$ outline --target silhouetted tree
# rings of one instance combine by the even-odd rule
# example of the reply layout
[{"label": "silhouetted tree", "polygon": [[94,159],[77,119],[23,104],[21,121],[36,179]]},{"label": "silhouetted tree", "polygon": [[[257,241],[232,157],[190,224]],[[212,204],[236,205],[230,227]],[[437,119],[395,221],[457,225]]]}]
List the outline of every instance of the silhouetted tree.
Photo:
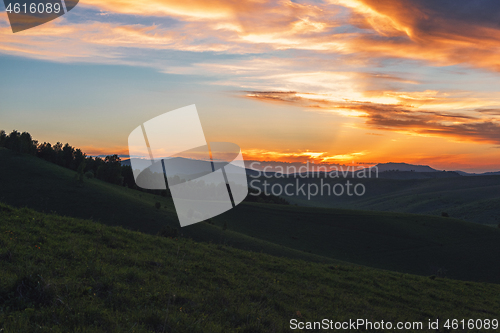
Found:
[{"label": "silhouetted tree", "polygon": [[7,136],[3,130],[1,133],[1,146],[2,146],[16,152],[30,154],[35,156],[36,152],[38,142],[32,139],[31,135],[27,132],[20,133],[16,130],[14,130]]},{"label": "silhouetted tree", "polygon": [[4,147],[5,145],[5,143],[7,136],[6,132],[4,130],[0,130],[0,147]]},{"label": "silhouetted tree", "polygon": [[99,157],[94,157],[96,158],[88,157],[86,159],[86,167],[85,171],[92,171],[94,175],[95,176],[100,165],[101,165],[105,162]]},{"label": "silhouetted tree", "polygon": [[[30,133],[26,132],[21,133],[14,129],[8,136],[4,130],[0,130],[0,147],[4,147],[16,152],[31,154],[50,162],[77,171],[77,179],[83,182],[84,176],[91,178],[95,177],[101,180],[115,184],[128,186],[130,188],[138,189],[131,166],[122,166],[120,158],[116,155],[107,156],[103,159],[100,157],[89,157],[79,149],[74,148],[67,143],[63,145],[60,141],[53,145],[46,142],[40,144],[33,139]],[[140,190],[143,191],[164,196],[171,196],[169,190]],[[146,176],[150,176],[148,180],[156,182],[158,176],[164,182],[163,174],[154,174],[148,175],[146,171]]]},{"label": "silhouetted tree", "polygon": [[38,142],[34,140],[33,141],[31,134],[27,132],[23,132],[19,137],[19,141],[20,151],[22,153],[33,155],[36,155],[36,150]]},{"label": "silhouetted tree", "polygon": [[63,153],[62,149],[63,147],[62,143],[58,142],[53,146],[53,149],[55,153],[55,158],[54,163],[59,164],[57,165],[63,166],[63,161],[64,161],[63,157]]},{"label": "silhouetted tree", "polygon": [[20,134],[17,130],[13,130],[6,138],[5,143],[5,147],[13,151],[17,152],[21,152],[21,145]]},{"label": "silhouetted tree", "polygon": [[119,185],[123,185],[123,178],[121,174],[121,159],[116,155],[111,155],[113,156],[108,156],[104,159],[104,163],[98,167],[96,175],[98,179],[104,180],[104,181]]},{"label": "silhouetted tree", "polygon": [[74,153],[74,148],[67,143],[63,146],[62,151],[62,166],[66,167],[67,168],[75,170],[77,168],[73,165]]},{"label": "silhouetted tree", "polygon": [[136,186],[134,177],[133,172],[131,166],[125,165],[120,168],[122,168],[121,172],[123,179],[123,185],[124,185],[130,188],[135,188]]},{"label": "silhouetted tree", "polygon": [[[86,154],[81,151],[80,149],[75,149],[73,155],[73,165],[77,166],[78,168],[83,162],[85,166],[87,164],[85,163],[84,163],[86,159]],[[83,171],[85,171],[84,169]]]},{"label": "silhouetted tree", "polygon": [[44,143],[39,145],[37,149],[37,154],[36,154],[38,157],[50,162],[55,163],[56,161],[56,154],[50,143],[48,143],[44,142]]}]

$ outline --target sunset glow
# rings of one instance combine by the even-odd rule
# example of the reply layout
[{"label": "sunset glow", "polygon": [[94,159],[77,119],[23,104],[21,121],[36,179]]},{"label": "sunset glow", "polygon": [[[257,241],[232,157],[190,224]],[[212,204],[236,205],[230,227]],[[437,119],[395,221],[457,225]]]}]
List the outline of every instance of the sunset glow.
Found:
[{"label": "sunset glow", "polygon": [[[2,79],[1,105],[2,129],[32,132],[39,140],[70,142],[90,155],[127,154],[127,133],[139,123],[170,110],[196,103],[205,127],[206,140],[235,142],[241,147],[247,160],[302,162],[309,160],[324,164],[401,162],[429,165],[437,169],[460,170],[478,172],[500,170],[500,29],[495,11],[485,11],[480,1],[460,3],[404,0],[244,1],[155,0],[146,2],[123,0],[102,1],[84,0],[78,8],[60,19],[13,35],[5,12],[0,15],[0,60]],[[33,63],[46,65],[47,72],[27,72]],[[29,91],[19,77],[33,82]],[[54,92],[48,94],[42,77]],[[125,68],[119,75],[114,66]],[[60,124],[65,130],[55,130]]]}]

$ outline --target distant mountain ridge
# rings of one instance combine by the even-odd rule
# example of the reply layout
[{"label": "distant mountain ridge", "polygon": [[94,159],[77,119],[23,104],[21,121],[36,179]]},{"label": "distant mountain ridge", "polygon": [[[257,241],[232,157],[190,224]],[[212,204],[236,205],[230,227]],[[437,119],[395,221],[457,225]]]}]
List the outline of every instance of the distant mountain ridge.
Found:
[{"label": "distant mountain ridge", "polygon": [[388,163],[380,163],[376,165],[379,172],[399,171],[400,172],[409,172],[428,173],[432,172],[447,173],[445,177],[454,176],[485,176],[500,175],[500,171],[487,172],[481,173],[471,173],[458,170],[449,171],[443,170],[437,170],[429,166],[425,165],[416,165],[405,163],[398,163],[390,162]]},{"label": "distant mountain ridge", "polygon": [[[435,178],[444,178],[466,176],[485,176],[500,175],[500,171],[480,173],[470,173],[458,170],[451,171],[439,170],[433,168],[427,165],[417,165],[406,163],[387,162],[389,163],[380,163],[371,168],[377,168],[379,173],[379,178],[408,179]],[[142,169],[150,165],[149,159],[133,158],[134,164],[138,166]],[[185,169],[183,166],[183,173],[190,174],[194,174],[199,168],[199,163],[189,163],[193,168],[193,170]],[[264,172],[249,168],[247,163],[246,171],[248,175],[263,175]],[[161,164],[157,164],[152,169],[153,172],[163,173]],[[131,166],[131,159],[121,160],[121,164]],[[275,171],[266,171],[265,174],[271,176],[275,175]],[[350,168],[343,171],[349,171],[348,174],[352,174],[352,167],[348,167]],[[354,173],[363,172],[363,169],[357,170]],[[206,161],[198,161],[202,164],[207,163]],[[183,159],[178,157],[174,159],[182,160]],[[368,172],[370,168],[365,168]],[[298,176],[300,173],[296,173]],[[310,171],[309,173],[314,173]]]},{"label": "distant mountain ridge", "polygon": [[493,172],[477,173],[469,173],[462,171],[454,171],[457,173],[463,176],[489,176],[500,175],[500,171]]},{"label": "distant mountain ridge", "polygon": [[[179,157],[175,157],[170,160],[175,163],[171,165],[173,172],[179,175],[183,174],[186,175],[195,175],[200,173],[200,170],[206,170],[207,168],[211,169],[211,162],[207,161],[190,159]],[[132,161],[137,169],[142,170],[151,166],[151,161],[148,159],[134,158],[132,159],[122,160],[121,163],[123,165],[132,166]],[[150,170],[156,173],[163,173],[163,168],[161,163],[155,163]],[[260,175],[259,171],[247,168],[245,168],[247,175]],[[225,165],[227,163],[215,162],[214,166],[217,170],[221,165]],[[274,175],[274,173],[266,172],[266,175]],[[182,162],[190,160],[190,163]]]},{"label": "distant mountain ridge", "polygon": [[398,163],[391,162],[387,163],[380,163],[375,166],[378,168],[379,172],[392,171],[398,171],[429,172],[439,172],[439,171],[426,165],[415,165],[404,163]]}]

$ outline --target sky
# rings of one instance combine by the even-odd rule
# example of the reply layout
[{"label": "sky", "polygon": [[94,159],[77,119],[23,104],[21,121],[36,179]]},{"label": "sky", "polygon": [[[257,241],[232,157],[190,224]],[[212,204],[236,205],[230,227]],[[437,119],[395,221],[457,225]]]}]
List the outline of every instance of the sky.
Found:
[{"label": "sky", "polygon": [[196,103],[208,142],[226,141],[238,144],[247,160],[346,164],[400,162],[429,165],[440,170],[460,170],[472,172],[500,171],[500,3],[496,0],[459,1],[407,0],[242,1],[230,0],[152,0],[143,2],[126,0],[82,0],[74,9],[58,19],[28,30],[12,33],[4,8],[0,3],[0,129],[27,131],[40,141],[69,143],[90,155],[107,154],[128,154],[127,136],[140,124],[163,113]]}]

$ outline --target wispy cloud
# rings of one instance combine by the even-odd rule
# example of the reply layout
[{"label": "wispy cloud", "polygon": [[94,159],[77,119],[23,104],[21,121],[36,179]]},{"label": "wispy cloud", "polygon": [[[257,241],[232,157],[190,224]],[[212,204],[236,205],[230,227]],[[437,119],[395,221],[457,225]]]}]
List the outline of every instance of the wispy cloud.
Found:
[{"label": "wispy cloud", "polygon": [[[449,138],[455,140],[499,144],[500,140],[500,117],[493,115],[482,117],[475,116],[465,112],[457,113],[442,111],[435,111],[423,108],[416,108],[406,104],[386,104],[345,100],[341,101],[328,99],[321,99],[315,94],[291,92],[262,92],[253,91],[245,93],[247,97],[260,100],[295,104],[315,110],[340,114],[344,116],[364,119],[364,126],[374,129],[401,132],[414,135],[433,136]],[[429,98],[428,94],[416,94],[413,98],[417,103],[422,101],[426,102]],[[405,93],[402,101],[409,101]],[[440,100],[440,104],[445,102]]]},{"label": "wispy cloud", "polygon": [[[224,54],[260,54],[282,50],[295,50],[314,51],[306,56],[310,59],[320,60],[325,54],[345,57],[344,61],[377,63],[388,57],[418,60],[437,65],[447,65],[463,64],[500,71],[500,28],[497,24],[500,8],[494,0],[480,1],[482,6],[465,2],[439,2],[423,0],[413,1],[333,0],[321,3],[298,3],[287,0],[277,1],[266,0],[252,1],[219,0],[210,2],[195,0],[184,1],[156,0],[145,3],[126,0],[99,1],[87,0],[78,7],[98,11],[92,16],[86,16],[77,23],[71,22],[72,16],[64,17],[48,24],[13,35],[9,30],[6,15],[2,15],[0,26],[0,52],[30,57],[49,58],[54,61],[94,61],[98,59],[105,62],[109,56],[120,59],[127,57],[130,48],[159,50],[164,49],[194,52],[216,52]],[[175,24],[165,25],[161,23],[161,18],[174,18]],[[115,20],[121,14],[129,23],[124,25],[122,20]],[[136,17],[148,18],[148,24]]]},{"label": "wispy cloud", "polygon": [[[500,86],[496,76],[500,70],[500,3],[496,0],[460,1],[406,0],[326,0],[322,1],[258,0],[217,0],[208,2],[200,0],[155,0],[144,2],[125,0],[86,0],[68,15],[36,28],[13,34],[5,14],[0,14],[0,53],[59,62],[85,62],[152,67],[164,73],[206,77],[204,83],[223,86],[254,100],[298,106],[305,110],[331,114],[345,120],[345,125],[371,136],[399,132],[412,136],[433,137],[491,145],[500,143]],[[315,151],[285,152],[272,150],[274,158],[303,159],[318,154],[316,158],[359,157],[364,148],[352,147],[343,152]],[[264,150],[256,155],[267,156]]]},{"label": "wispy cloud", "polygon": [[121,156],[129,156],[129,151],[128,147],[112,147],[106,148],[91,146],[82,146],[84,147],[80,147],[80,148],[83,152],[89,156],[99,156],[116,155],[114,154]]},{"label": "wispy cloud", "polygon": [[398,0],[379,1],[373,0],[333,0],[329,2],[344,5],[353,9],[354,13],[350,19],[351,24],[375,32],[371,34],[364,33],[359,35],[354,50],[377,56],[398,57],[425,60],[438,65],[444,65],[465,64],[500,71],[499,51],[498,46],[500,42],[500,28],[497,23],[500,16],[500,6],[496,0],[462,1]]},{"label": "wispy cloud", "polygon": [[272,161],[276,162],[297,163],[305,163],[309,161],[319,164],[328,164],[351,163],[357,160],[368,153],[366,151],[358,152],[347,152],[342,154],[332,155],[328,152],[310,151],[309,150],[303,151],[274,151],[262,149],[245,149],[244,154],[246,160]]}]

